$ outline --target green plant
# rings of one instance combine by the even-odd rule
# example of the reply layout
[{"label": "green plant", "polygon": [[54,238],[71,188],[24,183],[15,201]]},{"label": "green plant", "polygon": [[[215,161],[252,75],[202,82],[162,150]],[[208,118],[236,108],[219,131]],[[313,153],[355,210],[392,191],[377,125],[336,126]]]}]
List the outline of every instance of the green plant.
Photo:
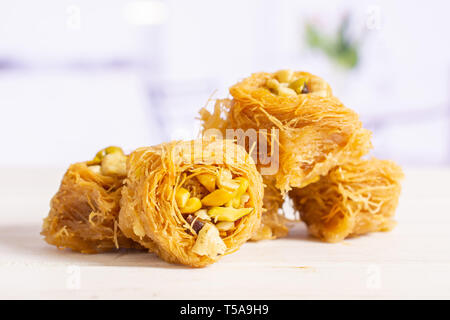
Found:
[{"label": "green plant", "polygon": [[318,49],[325,53],[330,59],[345,68],[352,69],[356,67],[359,61],[359,45],[358,41],[351,39],[348,32],[350,21],[350,16],[346,15],[342,20],[336,32],[331,36],[326,34],[313,24],[309,22],[305,24],[306,43],[312,48]]}]

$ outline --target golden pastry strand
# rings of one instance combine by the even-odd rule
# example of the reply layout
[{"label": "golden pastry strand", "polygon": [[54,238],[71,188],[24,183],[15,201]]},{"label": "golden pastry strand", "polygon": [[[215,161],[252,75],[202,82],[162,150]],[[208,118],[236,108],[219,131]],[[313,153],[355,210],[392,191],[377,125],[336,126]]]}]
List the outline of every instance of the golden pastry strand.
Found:
[{"label": "golden pastry strand", "polygon": [[210,140],[178,141],[147,148],[140,148],[130,155],[128,163],[128,175],[121,200],[120,227],[125,235],[154,251],[162,258],[170,262],[183,264],[195,267],[202,267],[215,262],[222,256],[237,250],[259,228],[262,210],[263,185],[262,180],[251,157],[242,148],[229,140]]}]

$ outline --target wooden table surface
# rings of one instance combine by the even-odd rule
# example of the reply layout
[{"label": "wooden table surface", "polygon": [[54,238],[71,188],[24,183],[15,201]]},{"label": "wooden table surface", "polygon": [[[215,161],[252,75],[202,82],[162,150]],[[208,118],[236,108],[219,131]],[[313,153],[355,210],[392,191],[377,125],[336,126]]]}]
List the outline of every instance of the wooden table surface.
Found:
[{"label": "wooden table surface", "polygon": [[398,227],[389,233],[378,233],[349,240],[336,244],[323,243],[308,237],[304,225],[298,224],[293,228],[288,238],[272,241],[245,244],[238,252],[225,257],[218,263],[203,269],[193,269],[165,263],[152,254],[136,252],[121,252],[93,255],[85,255],[65,250],[59,250],[45,243],[39,233],[43,217],[47,214],[49,199],[56,192],[64,169],[1,168],[0,202],[3,208],[0,217],[0,298],[113,299],[269,299],[362,298],[450,298],[450,168],[405,169],[406,177],[397,215]]}]

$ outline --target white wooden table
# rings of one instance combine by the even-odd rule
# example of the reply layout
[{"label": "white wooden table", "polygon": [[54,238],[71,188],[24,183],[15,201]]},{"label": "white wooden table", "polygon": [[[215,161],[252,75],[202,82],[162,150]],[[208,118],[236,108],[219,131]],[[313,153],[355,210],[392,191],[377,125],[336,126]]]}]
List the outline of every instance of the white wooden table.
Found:
[{"label": "white wooden table", "polygon": [[203,269],[194,269],[167,264],[152,254],[133,252],[124,252],[94,255],[85,255],[69,251],[58,250],[46,244],[39,235],[42,218],[47,214],[49,200],[57,189],[64,169],[25,169],[3,168],[1,172],[0,201],[2,208],[0,219],[0,298],[110,299],[194,299],[198,298],[249,299],[378,298],[450,298],[450,169],[406,169],[404,189],[397,214],[399,224],[393,232],[373,234],[335,244],[322,243],[307,236],[305,228],[301,225],[295,227],[288,238],[279,240],[245,244],[238,252],[225,257],[218,263]]}]

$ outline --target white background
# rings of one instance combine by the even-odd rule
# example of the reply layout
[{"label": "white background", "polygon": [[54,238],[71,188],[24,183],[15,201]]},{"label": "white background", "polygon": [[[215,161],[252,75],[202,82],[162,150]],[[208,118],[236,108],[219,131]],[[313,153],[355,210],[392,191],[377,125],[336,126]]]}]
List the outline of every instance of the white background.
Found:
[{"label": "white background", "polygon": [[[229,86],[252,72],[290,67],[317,73],[331,83],[336,95],[348,106],[358,111],[366,125],[374,131],[375,156],[393,158],[403,164],[426,165],[444,165],[450,162],[449,92],[450,84],[450,47],[447,34],[450,29],[450,20],[447,16],[450,6],[446,1],[251,1],[174,1],[75,0],[71,1],[50,0],[32,1],[0,1],[0,94],[0,134],[2,145],[1,166],[31,165],[65,167],[71,162],[85,160],[105,145],[118,144],[128,150],[176,138],[192,138],[198,131],[197,111],[212,97],[225,97]],[[331,33],[346,11],[352,14],[352,31],[356,37],[362,36],[360,65],[354,70],[345,72],[335,66],[320,52],[309,50],[302,39],[304,22],[312,20]]]}]

